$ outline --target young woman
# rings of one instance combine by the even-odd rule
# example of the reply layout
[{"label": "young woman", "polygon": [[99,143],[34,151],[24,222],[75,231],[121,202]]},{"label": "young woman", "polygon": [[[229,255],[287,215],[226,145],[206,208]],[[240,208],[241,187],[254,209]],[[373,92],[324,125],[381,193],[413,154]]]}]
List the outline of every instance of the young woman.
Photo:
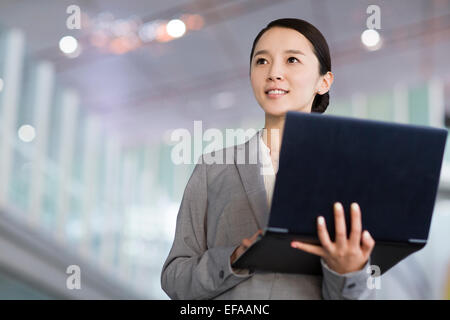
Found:
[{"label": "young woman", "polygon": [[[328,234],[323,217],[318,217],[317,228],[321,246],[292,241],[291,247],[321,256],[323,276],[296,274],[286,274],[232,269],[231,265],[257,237],[267,222],[275,177],[274,173],[261,175],[261,164],[241,164],[238,160],[231,164],[209,164],[199,161],[186,187],[177,220],[175,240],[162,270],[161,281],[163,290],[173,299],[357,299],[374,298],[375,292],[367,287],[369,258],[375,242],[367,231],[361,232],[361,210],[355,202],[351,207],[351,230],[349,239],[347,235],[343,208],[340,203],[334,204],[336,239],[332,242]],[[306,21],[297,19],[280,19],[271,22],[255,37],[250,58],[250,78],[255,97],[265,113],[265,127],[244,144],[217,151],[221,157],[244,150],[249,157],[257,154],[259,159],[266,159],[275,174],[278,169],[278,159],[282,135],[272,132],[282,132],[287,111],[311,112],[324,113],[329,103],[329,91],[334,79],[331,69],[331,60],[327,43],[320,31]]]}]

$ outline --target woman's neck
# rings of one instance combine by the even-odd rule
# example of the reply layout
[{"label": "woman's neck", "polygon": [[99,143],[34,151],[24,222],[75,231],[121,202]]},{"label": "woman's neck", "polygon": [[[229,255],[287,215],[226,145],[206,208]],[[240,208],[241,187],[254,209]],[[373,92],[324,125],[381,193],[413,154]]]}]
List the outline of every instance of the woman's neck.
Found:
[{"label": "woman's neck", "polygon": [[274,116],[266,114],[265,117],[265,133],[263,136],[263,140],[266,145],[270,150],[271,154],[276,153],[278,154],[280,149],[282,139],[282,135],[285,122],[285,115],[279,116]]}]

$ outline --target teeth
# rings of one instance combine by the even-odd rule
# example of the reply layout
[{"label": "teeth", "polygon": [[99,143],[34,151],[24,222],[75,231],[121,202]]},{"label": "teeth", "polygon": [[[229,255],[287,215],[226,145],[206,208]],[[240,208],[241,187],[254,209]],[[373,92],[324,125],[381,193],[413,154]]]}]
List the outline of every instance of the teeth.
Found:
[{"label": "teeth", "polygon": [[287,91],[279,90],[270,90],[269,89],[268,94],[285,94],[286,92]]}]

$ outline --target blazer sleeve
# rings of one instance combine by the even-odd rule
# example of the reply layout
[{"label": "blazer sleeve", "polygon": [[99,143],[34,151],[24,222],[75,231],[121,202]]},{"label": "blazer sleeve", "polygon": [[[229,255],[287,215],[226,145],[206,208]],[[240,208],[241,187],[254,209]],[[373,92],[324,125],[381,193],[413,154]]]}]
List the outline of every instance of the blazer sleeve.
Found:
[{"label": "blazer sleeve", "polygon": [[185,189],[183,197],[178,214],[176,224],[175,238],[171,249],[162,269],[161,278],[161,287],[171,299],[211,299],[236,285],[252,275],[238,272],[230,267],[230,256],[237,246],[228,246],[208,248],[206,234],[207,204],[207,165],[202,161],[196,165]]},{"label": "blazer sleeve", "polygon": [[374,288],[370,289],[368,283],[371,274],[369,269],[370,265],[370,257],[366,265],[361,270],[344,274],[340,274],[330,269],[321,257],[322,271],[323,271],[322,290],[323,299],[330,300],[345,300],[349,299],[353,300],[360,299],[376,299],[376,289]]}]

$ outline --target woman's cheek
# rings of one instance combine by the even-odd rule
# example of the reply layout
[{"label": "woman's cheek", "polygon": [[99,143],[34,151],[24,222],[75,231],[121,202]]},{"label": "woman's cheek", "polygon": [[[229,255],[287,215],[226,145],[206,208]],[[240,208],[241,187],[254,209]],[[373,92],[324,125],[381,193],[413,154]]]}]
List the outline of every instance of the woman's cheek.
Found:
[{"label": "woman's cheek", "polygon": [[299,77],[295,83],[297,84],[296,87],[296,92],[297,90],[299,94],[303,96],[304,99],[308,99],[310,95],[314,91],[312,85],[314,83],[314,79],[312,78],[303,77]]}]

